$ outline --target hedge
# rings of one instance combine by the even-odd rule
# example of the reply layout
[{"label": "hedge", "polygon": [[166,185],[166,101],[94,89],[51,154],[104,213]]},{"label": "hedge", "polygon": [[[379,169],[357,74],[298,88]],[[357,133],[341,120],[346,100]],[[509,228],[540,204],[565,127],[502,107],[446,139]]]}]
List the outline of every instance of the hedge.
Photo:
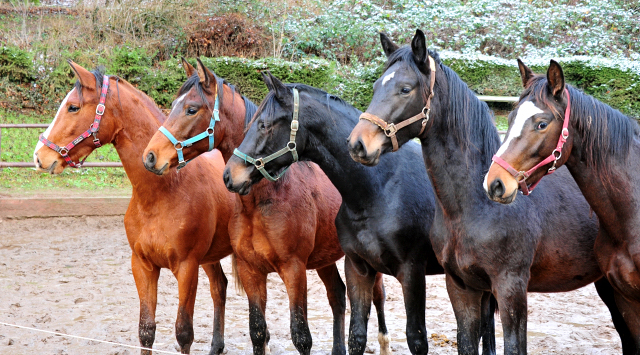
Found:
[{"label": "hedge", "polygon": [[[237,87],[239,91],[258,104],[267,92],[259,71],[268,70],[286,82],[298,82],[317,87],[340,96],[362,110],[366,108],[371,99],[373,83],[381,74],[384,59],[380,58],[367,66],[359,63],[349,66],[320,59],[306,59],[299,62],[291,62],[270,58],[252,60],[240,58],[220,57],[216,58],[202,58],[205,65]],[[61,63],[57,67],[45,69],[25,66],[33,60],[31,53],[10,47],[0,47],[0,106],[12,111],[19,111],[26,108],[38,111],[55,111],[75,79],[67,63]],[[587,93],[633,117],[640,117],[640,63],[631,61],[623,62],[582,57],[560,58],[568,82]],[[101,58],[98,63],[105,66],[108,74],[118,74],[152,97],[158,105],[165,108],[169,107],[179,87],[186,79],[179,60],[175,58],[152,65],[148,55],[137,50],[124,47],[109,58]],[[521,91],[521,84],[516,62],[487,56],[467,56],[452,52],[444,51],[440,53],[444,63],[450,67],[478,94],[504,96],[517,96]],[[529,60],[524,60],[535,72],[544,73],[548,64],[548,60],[533,59]],[[73,53],[68,56],[88,68],[92,67],[90,56],[82,53]]]}]

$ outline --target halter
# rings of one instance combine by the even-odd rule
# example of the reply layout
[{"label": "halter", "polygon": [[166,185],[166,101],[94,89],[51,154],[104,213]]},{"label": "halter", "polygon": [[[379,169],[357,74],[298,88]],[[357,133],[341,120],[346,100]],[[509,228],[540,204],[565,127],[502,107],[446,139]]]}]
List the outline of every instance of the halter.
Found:
[{"label": "halter", "polygon": [[568,128],[571,104],[569,92],[565,87],[565,91],[567,98],[567,105],[565,111],[565,115],[562,130],[556,147],[548,157],[527,171],[518,171],[503,159],[496,155],[492,156],[492,160],[509,172],[515,178],[518,183],[523,195],[529,195],[537,185],[541,179],[530,186],[527,186],[526,179],[539,168],[553,161],[553,164],[544,176],[548,175],[554,172],[558,161],[561,157],[564,144],[567,140],[569,133]]},{"label": "halter", "polygon": [[430,93],[425,106],[420,113],[397,124],[392,123],[388,123],[374,115],[366,112],[361,114],[359,118],[364,119],[380,127],[383,131],[385,135],[391,139],[393,148],[393,152],[397,151],[399,148],[396,135],[397,131],[422,119],[422,126],[420,131],[417,136],[420,136],[424,131],[429,120],[430,108],[431,100],[434,95],[435,74],[436,70],[435,62],[433,58],[428,56],[431,71],[430,80]]},{"label": "halter", "polygon": [[234,150],[234,154],[242,159],[247,163],[253,164],[264,177],[271,182],[275,182],[284,175],[288,167],[276,176],[274,177],[267,172],[265,168],[265,164],[280,157],[289,152],[292,154],[294,163],[298,161],[298,157],[295,140],[297,131],[299,127],[298,121],[299,105],[299,94],[297,89],[293,87],[294,104],[293,118],[291,124],[290,140],[285,147],[263,158],[255,159],[242,152],[237,149]]},{"label": "halter", "polygon": [[96,108],[96,114],[93,122],[89,129],[76,138],[71,143],[61,147],[52,142],[45,137],[44,138],[44,133],[39,136],[39,141],[43,143],[44,145],[57,152],[61,155],[70,167],[75,168],[81,168],[88,155],[83,160],[76,163],[70,158],[68,154],[71,149],[90,136],[93,135],[93,142],[96,148],[101,147],[101,143],[97,136],[99,130],[101,119],[106,109],[105,105],[109,84],[109,76],[103,74],[103,84],[100,96],[99,103]]},{"label": "halter", "polygon": [[215,122],[220,121],[219,114],[219,100],[218,91],[216,89],[214,109],[210,121],[209,127],[204,131],[193,137],[183,141],[178,141],[163,125],[158,130],[167,137],[174,146],[177,152],[179,163],[177,169],[178,170],[182,169],[191,160],[187,161],[184,160],[184,156],[182,150],[207,137],[209,138],[209,149],[206,151],[210,151],[214,149],[214,134]]}]

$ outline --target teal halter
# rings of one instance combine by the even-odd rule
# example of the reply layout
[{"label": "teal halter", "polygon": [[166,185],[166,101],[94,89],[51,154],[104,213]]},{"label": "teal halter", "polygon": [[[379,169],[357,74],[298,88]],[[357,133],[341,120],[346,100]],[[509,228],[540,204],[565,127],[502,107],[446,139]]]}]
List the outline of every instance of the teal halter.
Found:
[{"label": "teal halter", "polygon": [[219,104],[218,91],[216,90],[214,109],[210,121],[209,127],[204,131],[193,137],[183,141],[178,141],[163,125],[158,129],[170,140],[177,152],[179,163],[177,170],[179,170],[186,166],[189,161],[185,161],[182,150],[201,140],[209,136],[209,147],[208,151],[214,150],[214,134],[215,122],[220,121],[219,114]]},{"label": "teal halter", "polygon": [[288,167],[275,177],[271,176],[265,169],[265,164],[289,152],[292,154],[294,163],[298,161],[298,157],[295,140],[297,131],[299,126],[298,123],[299,101],[299,94],[297,89],[293,87],[294,101],[294,105],[293,118],[291,124],[290,140],[285,147],[263,158],[254,159],[246,154],[241,152],[237,149],[234,150],[234,154],[242,159],[247,163],[253,164],[264,177],[271,182],[275,182],[284,175]]}]

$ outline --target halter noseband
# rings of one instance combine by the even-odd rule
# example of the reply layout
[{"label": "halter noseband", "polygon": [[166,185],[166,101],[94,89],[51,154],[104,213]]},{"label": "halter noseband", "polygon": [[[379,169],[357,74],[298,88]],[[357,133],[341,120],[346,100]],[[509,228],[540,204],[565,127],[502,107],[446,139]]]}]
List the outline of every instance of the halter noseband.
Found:
[{"label": "halter noseband", "polygon": [[97,136],[99,130],[101,119],[106,109],[105,105],[109,84],[109,76],[103,74],[103,83],[100,96],[99,103],[96,108],[96,114],[93,122],[89,129],[76,138],[70,143],[61,147],[52,142],[45,137],[44,138],[44,133],[39,136],[39,141],[43,143],[44,145],[57,152],[61,155],[70,167],[75,168],[81,168],[88,155],[83,160],[76,163],[69,157],[68,152],[85,139],[92,135],[93,137],[93,142],[96,148],[101,147],[101,143]]},{"label": "halter noseband", "polygon": [[236,149],[234,150],[234,154],[242,159],[247,163],[253,164],[264,177],[271,182],[275,182],[284,175],[288,167],[275,177],[271,176],[265,169],[265,164],[289,152],[292,154],[294,163],[298,161],[297,147],[295,140],[298,128],[299,128],[298,120],[299,106],[299,94],[297,89],[293,87],[294,104],[293,118],[291,124],[290,140],[285,147],[263,158],[256,159]]},{"label": "halter noseband", "polygon": [[219,101],[218,88],[215,94],[215,100],[214,109],[210,121],[209,127],[204,131],[195,136],[183,141],[178,141],[163,125],[158,130],[167,137],[174,146],[177,152],[179,163],[177,169],[178,171],[184,167],[191,160],[187,161],[184,160],[184,156],[182,150],[207,137],[209,138],[209,149],[206,151],[210,151],[214,149],[214,134],[215,122],[220,121],[219,114]]},{"label": "halter noseband", "polygon": [[551,174],[556,170],[556,164],[561,157],[564,144],[569,136],[568,128],[571,104],[569,91],[565,87],[565,91],[567,98],[567,105],[565,111],[565,115],[562,130],[556,147],[548,157],[527,171],[518,171],[507,162],[495,154],[492,158],[492,160],[509,172],[515,178],[518,183],[523,195],[529,195],[541,180],[541,179],[530,186],[527,185],[526,180],[528,178],[539,168],[549,163],[553,162],[553,164],[544,176]]},{"label": "halter noseband", "polygon": [[396,135],[397,131],[422,119],[422,126],[420,131],[417,136],[420,136],[424,131],[429,120],[431,100],[434,95],[433,88],[434,90],[436,66],[434,59],[430,56],[428,57],[431,71],[430,78],[430,93],[427,99],[425,106],[420,113],[397,124],[389,123],[374,115],[366,112],[362,113],[359,118],[364,119],[380,127],[386,136],[390,138],[392,142],[393,152],[397,151],[399,148]]}]

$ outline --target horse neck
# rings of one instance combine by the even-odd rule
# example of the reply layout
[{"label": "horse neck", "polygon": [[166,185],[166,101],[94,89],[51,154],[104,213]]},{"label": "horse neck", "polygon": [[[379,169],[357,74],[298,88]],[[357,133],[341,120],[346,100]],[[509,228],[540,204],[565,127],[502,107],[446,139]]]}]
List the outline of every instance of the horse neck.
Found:
[{"label": "horse neck", "polygon": [[340,193],[344,204],[348,205],[353,210],[361,210],[371,206],[371,201],[375,200],[378,193],[382,188],[380,181],[384,179],[379,173],[381,169],[377,167],[367,167],[354,161],[349,154],[346,139],[355,125],[361,112],[351,107],[344,110],[329,110],[326,104],[317,101],[312,105],[305,104],[301,98],[300,125],[305,127],[310,137],[304,150],[301,154],[301,159],[311,161],[318,164]]},{"label": "horse neck", "polygon": [[226,163],[233,154],[234,149],[242,144],[245,134],[245,115],[246,111],[245,104],[240,104],[249,99],[244,98],[234,90],[232,91],[227,85],[223,85],[224,95],[224,101],[220,107],[220,114],[221,120],[218,124],[222,126],[224,132],[219,144],[216,148],[220,151]]},{"label": "horse neck", "polygon": [[119,82],[119,102],[114,100],[111,106],[114,113],[110,116],[115,122],[116,131],[112,141],[134,190],[139,192],[146,191],[152,193],[158,192],[158,185],[165,185],[172,182],[175,173],[171,172],[165,176],[161,177],[154,176],[143,167],[142,160],[143,152],[151,138],[155,133],[164,119],[164,115],[151,99],[131,86]]},{"label": "horse neck", "polygon": [[[454,109],[452,105],[457,98],[448,96],[432,108],[431,119],[434,123],[428,131],[425,137],[421,139],[424,160],[436,194],[445,212],[450,216],[455,216],[464,213],[465,209],[473,208],[480,204],[488,205],[488,200],[482,187],[483,175],[489,168],[492,156],[496,151],[499,144],[499,137],[488,110],[480,111],[478,117],[471,116],[470,119],[485,120],[484,124],[489,125],[484,132],[478,130],[473,127],[473,122],[469,122],[472,126],[469,130],[468,140],[466,145],[456,139],[453,127],[457,126],[447,121],[453,119]],[[474,94],[465,99],[472,100],[477,100]],[[484,106],[476,102],[471,102],[478,107]]]}]

